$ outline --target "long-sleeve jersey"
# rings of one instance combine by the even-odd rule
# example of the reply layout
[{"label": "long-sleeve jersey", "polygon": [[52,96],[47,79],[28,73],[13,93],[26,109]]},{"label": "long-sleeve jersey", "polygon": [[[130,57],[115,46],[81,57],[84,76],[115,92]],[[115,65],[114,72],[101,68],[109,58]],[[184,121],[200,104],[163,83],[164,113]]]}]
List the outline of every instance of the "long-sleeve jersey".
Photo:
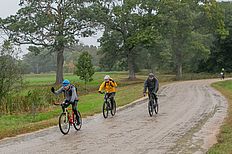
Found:
[{"label": "long-sleeve jersey", "polygon": [[78,100],[78,96],[76,92],[76,89],[72,84],[68,90],[66,90],[62,87],[53,93],[55,93],[57,95],[63,93],[64,93],[66,100],[70,102],[75,102],[73,101]]},{"label": "long-sleeve jersey", "polygon": [[156,93],[158,91],[159,87],[159,83],[157,78],[155,77],[151,80],[147,79],[144,83],[144,92],[143,90],[144,94],[148,88],[148,91],[151,92],[149,93],[154,92]]},{"label": "long-sleeve jersey", "polygon": [[105,81],[100,85],[99,90],[100,91],[104,90],[103,89],[108,93],[116,92],[117,83],[111,79],[109,82],[105,82]]}]

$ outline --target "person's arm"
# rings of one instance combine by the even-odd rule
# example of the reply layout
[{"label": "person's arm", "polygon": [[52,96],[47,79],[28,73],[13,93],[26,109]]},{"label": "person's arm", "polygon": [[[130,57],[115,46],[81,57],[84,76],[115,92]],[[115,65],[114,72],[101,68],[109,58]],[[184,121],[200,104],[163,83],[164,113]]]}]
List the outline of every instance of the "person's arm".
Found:
[{"label": "person's arm", "polygon": [[155,83],[155,93],[156,91],[156,94],[159,89],[159,82],[157,78],[155,78],[156,82]]},{"label": "person's arm", "polygon": [[147,88],[147,80],[145,80],[144,84],[144,88],[143,92],[145,95]]},{"label": "person's arm", "polygon": [[58,95],[63,92],[63,87],[62,87],[56,91],[55,92],[54,87],[51,88],[53,89],[52,92],[56,95]]},{"label": "person's arm", "polygon": [[98,91],[100,94],[103,89],[105,84],[105,83],[104,81],[100,86]]},{"label": "person's arm", "polygon": [[70,101],[71,102],[73,102],[77,99],[75,98],[79,99],[78,98],[76,91],[76,88],[74,86],[70,89],[72,90],[72,95]]}]

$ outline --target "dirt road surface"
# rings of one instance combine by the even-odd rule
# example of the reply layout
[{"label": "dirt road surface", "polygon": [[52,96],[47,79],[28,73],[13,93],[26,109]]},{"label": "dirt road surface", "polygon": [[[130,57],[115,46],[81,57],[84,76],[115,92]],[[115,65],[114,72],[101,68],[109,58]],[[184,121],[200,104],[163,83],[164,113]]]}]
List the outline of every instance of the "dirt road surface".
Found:
[{"label": "dirt road surface", "polygon": [[0,142],[0,153],[35,154],[65,153],[88,154],[159,154],[168,153],[172,154],[181,153],[197,153],[195,154],[205,153],[209,147],[216,142],[216,134],[218,133],[219,127],[222,123],[227,111],[227,103],[225,98],[221,94],[210,87],[210,83],[218,80],[200,80],[198,81],[190,81],[173,83],[162,87],[159,93],[159,100],[160,110],[158,114],[152,117],[149,116],[147,108],[147,99],[117,112],[114,118],[104,119],[101,114],[84,119],[84,123],[81,131],[77,132],[72,128],[68,135],[62,135],[57,126],[37,132],[13,138],[5,139]]}]

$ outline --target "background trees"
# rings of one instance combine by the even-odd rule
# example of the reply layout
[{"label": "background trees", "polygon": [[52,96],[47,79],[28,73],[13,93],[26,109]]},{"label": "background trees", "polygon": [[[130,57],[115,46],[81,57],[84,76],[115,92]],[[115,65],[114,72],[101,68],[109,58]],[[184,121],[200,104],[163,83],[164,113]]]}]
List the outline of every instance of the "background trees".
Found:
[{"label": "background trees", "polygon": [[80,79],[85,81],[85,90],[86,88],[86,83],[92,81],[93,79],[92,77],[95,72],[92,64],[92,57],[89,53],[85,51],[85,52],[82,53],[78,59],[78,63],[76,65],[76,69],[75,74],[80,77]]},{"label": "background trees", "polygon": [[[0,88],[0,100],[7,96],[9,93],[10,92],[18,86],[18,87],[21,85],[22,81],[21,71],[20,67],[19,62],[16,58],[16,54],[13,48],[9,43],[10,42],[5,42],[5,43],[0,50]],[[1,100],[0,102],[1,104]]]},{"label": "background trees", "polygon": [[89,11],[87,3],[89,2],[88,0],[84,1],[74,0],[44,0],[36,1],[24,0],[20,1],[21,8],[17,11],[16,15],[12,15],[6,18],[0,20],[0,28],[3,29],[8,36],[10,41],[17,44],[29,44],[34,45],[29,48],[30,51],[36,52],[40,52],[39,46],[47,48],[51,52],[55,52],[57,60],[56,77],[56,83],[61,83],[63,79],[63,68],[64,58],[63,54],[65,48],[69,47],[78,42],[78,36],[88,36],[93,33],[92,24],[87,16]]},{"label": "background trees", "polygon": [[[231,2],[223,3],[219,3],[214,0],[207,1],[195,0],[197,1],[187,0],[164,0],[160,1],[152,0],[126,0],[118,1],[108,0],[92,1],[88,0],[80,1],[63,0],[55,1],[50,0],[34,1],[23,0],[21,4],[22,8],[18,11],[16,15],[0,20],[0,28],[8,34],[10,41],[19,44],[33,44],[28,49],[39,56],[30,53],[24,56],[22,64],[26,68],[31,68],[35,73],[53,71],[55,66],[51,63],[57,63],[56,70],[56,80],[58,84],[63,78],[63,67],[65,67],[65,72],[73,72],[75,61],[86,48],[78,43],[78,36],[89,36],[94,33],[94,28],[100,28],[104,31],[103,35],[99,40],[100,44],[100,48],[90,47],[88,51],[93,57],[93,64],[98,71],[105,70],[109,71],[118,70],[128,70],[128,75],[129,79],[136,79],[135,72],[141,69],[148,69],[153,72],[161,71],[176,74],[177,79],[181,79],[183,71],[188,72],[210,71],[215,70],[215,63],[218,70],[221,66],[230,68],[229,56],[230,44],[230,11]],[[228,11],[223,13],[222,8]],[[226,13],[226,21],[223,20]]]}]

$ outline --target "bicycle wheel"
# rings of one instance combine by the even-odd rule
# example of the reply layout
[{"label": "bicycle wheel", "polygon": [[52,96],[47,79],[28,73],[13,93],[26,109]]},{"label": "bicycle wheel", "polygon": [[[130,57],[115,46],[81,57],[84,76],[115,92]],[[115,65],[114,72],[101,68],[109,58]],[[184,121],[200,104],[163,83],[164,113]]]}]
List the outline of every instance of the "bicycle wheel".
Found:
[{"label": "bicycle wheel", "polygon": [[113,104],[111,111],[111,115],[114,116],[116,112],[116,103],[114,99]]},{"label": "bicycle wheel", "polygon": [[148,111],[150,116],[152,117],[153,115],[154,108],[153,101],[152,100],[148,102]]},{"label": "bicycle wheel", "polygon": [[159,106],[157,101],[154,106],[154,110],[156,114],[158,114]]},{"label": "bicycle wheel", "polygon": [[77,131],[81,129],[82,123],[82,118],[80,113],[78,110],[77,114],[78,112],[79,120],[80,124],[78,126],[77,123],[76,115],[74,113],[74,126],[73,124],[74,127]]},{"label": "bicycle wheel", "polygon": [[66,113],[61,113],[60,117],[59,118],[59,126],[60,130],[64,135],[68,134],[68,133],[70,129],[70,125],[68,117],[67,118]]},{"label": "bicycle wheel", "polygon": [[108,113],[109,109],[106,101],[105,103],[104,101],[103,106],[103,117],[106,118],[108,117]]}]

